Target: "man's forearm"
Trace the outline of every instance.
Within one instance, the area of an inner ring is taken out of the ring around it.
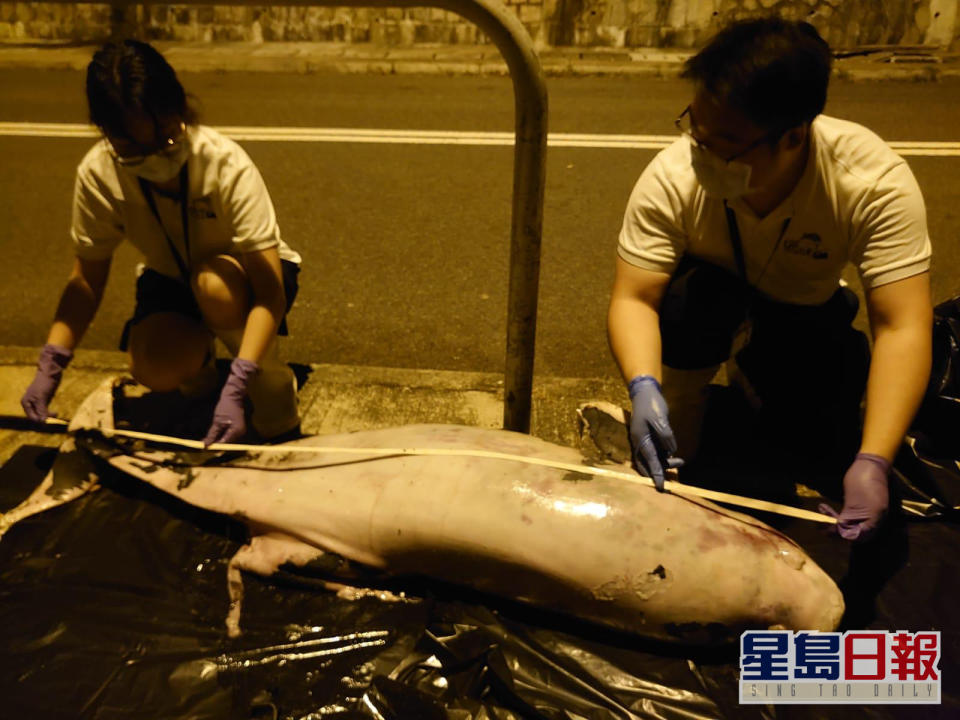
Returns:
[[[893,329],[879,330],[876,335],[867,387],[866,412],[861,452],[875,454],[892,461],[919,406],[928,383],[931,364],[931,328],[925,324],[919,324]]]
[[[627,297],[615,298],[611,301],[608,313],[608,336],[611,350],[626,382],[639,375],[650,375],[660,381],[662,373],[661,366],[661,342],[659,330],[659,316],[655,309],[643,301]]]

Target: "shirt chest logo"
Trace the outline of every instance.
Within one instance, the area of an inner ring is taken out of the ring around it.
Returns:
[[[213,202],[211,196],[202,196],[204,197],[195,198],[190,201],[188,212],[191,217],[201,219],[213,219],[217,218],[214,208]]]
[[[784,250],[788,253],[808,257],[815,260],[825,260],[829,258],[829,253],[822,245],[821,237],[815,233],[805,233],[798,238],[788,239],[784,241]]]

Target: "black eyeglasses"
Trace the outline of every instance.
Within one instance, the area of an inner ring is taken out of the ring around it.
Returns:
[[[127,138],[115,138],[136,147],[134,154],[121,153],[114,144],[114,140],[107,138],[111,153],[118,165],[125,167],[135,167],[142,164],[149,157],[153,155],[170,156],[175,155],[179,150],[185,138],[185,124],[181,122],[176,133],[163,139],[155,146],[151,148],[139,144]]]
[[[723,161],[728,163],[743,156],[763,143],[775,139],[779,135],[776,133],[769,133],[762,136],[751,143],[741,150],[727,157],[723,157],[718,155],[708,146],[704,142],[697,138],[693,131],[693,127],[695,123],[692,114],[691,106],[689,104],[675,120],[675,125],[680,132],[689,137],[694,144],[720,157]]]

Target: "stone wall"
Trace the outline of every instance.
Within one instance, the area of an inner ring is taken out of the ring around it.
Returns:
[[[960,0],[506,0],[539,45],[686,48],[698,46],[720,26],[733,19],[767,12],[812,22],[834,48],[879,44],[934,45],[960,50]],[[452,13],[435,9],[386,9],[256,6],[239,7],[214,5],[195,6],[144,4],[123,10],[106,4],[77,4],[0,2],[0,40],[53,39],[100,41],[124,22],[145,39],[193,41],[308,41],[367,42],[404,46],[422,43],[476,44],[488,42],[473,24]]]
[[[162,39],[215,41],[236,40],[259,42],[286,41],[303,41],[365,43],[369,42],[388,45],[412,45],[416,43],[447,43],[470,44],[481,42],[476,26],[451,13],[432,8],[400,9],[396,8],[380,9],[355,8],[258,6],[254,7],[204,6],[195,7],[152,5],[145,7],[139,18],[143,36],[148,39]]]
[[[957,0],[558,0],[561,5],[560,15],[570,19],[563,31],[562,44],[589,46],[606,45],[617,47],[675,47],[686,48],[699,46],[721,26],[732,20],[767,13],[775,13],[785,18],[810,21],[834,48],[879,44],[926,44],[946,46],[956,42],[960,29]]]
[[[111,16],[110,5],[46,3],[0,2],[0,41],[10,39],[57,39],[100,40],[109,36]]]

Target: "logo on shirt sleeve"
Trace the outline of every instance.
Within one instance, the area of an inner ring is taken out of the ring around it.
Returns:
[[[798,238],[784,240],[784,250],[789,253],[809,257],[815,260],[823,260],[828,259],[829,255],[828,251],[822,247],[822,242],[820,236],[815,233],[806,233]]]

